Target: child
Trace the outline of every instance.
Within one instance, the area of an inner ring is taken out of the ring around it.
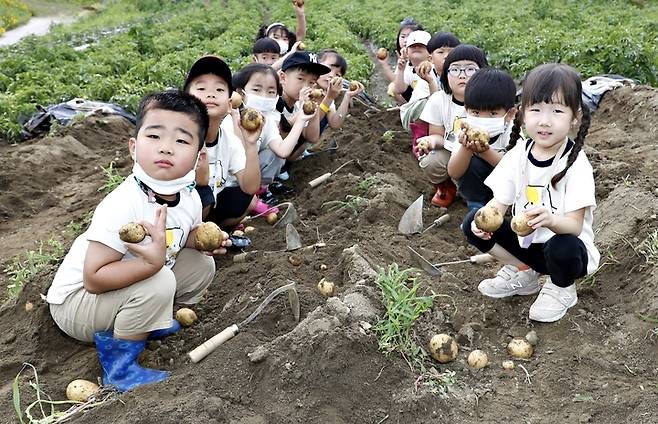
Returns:
[[[415,19],[411,17],[407,17],[400,22],[400,27],[396,39],[396,59],[405,58],[406,60],[406,52],[407,38],[412,31],[423,30],[421,25],[417,23]],[[395,98],[399,104],[403,104],[407,102],[411,96],[413,90],[411,87],[407,87],[402,95],[395,95],[393,88],[395,79],[398,71],[396,66],[394,73],[390,66],[389,61],[389,56],[383,59],[378,59],[387,80],[391,82],[388,94]]]
[[[252,54],[253,52],[253,62],[258,63],[265,64],[271,66],[278,61],[281,55],[280,50],[279,44],[272,38],[267,37],[257,40],[253,47]]]
[[[196,178],[204,209],[204,218],[216,223],[221,227],[233,227],[239,224],[256,202],[255,194],[260,186],[260,173],[257,142],[259,133],[243,130],[236,136],[233,131],[233,125],[219,127],[230,111],[230,96],[233,90],[231,84],[232,76],[228,65],[217,56],[204,56],[195,62],[190,69],[184,83],[183,89],[201,100],[208,107],[209,125],[205,141],[208,156],[201,158]],[[226,183],[231,175],[238,181],[236,186],[227,187]]]
[[[447,171],[447,165],[456,140],[456,134],[460,129],[460,121],[464,116],[464,99],[466,86],[470,78],[481,68],[487,67],[488,63],[484,52],[476,46],[461,44],[453,49],[445,59],[443,70],[440,77],[442,90],[431,95],[426,104],[419,120],[429,123],[429,136],[418,139],[414,152],[420,160],[419,164],[436,190],[431,202],[434,206],[449,207],[452,203],[456,195],[456,187],[449,177]]]
[[[461,43],[459,39],[453,34],[449,32],[436,32],[432,36],[427,45],[427,49],[430,55],[430,59],[433,65],[434,71],[433,73],[435,78],[440,82],[440,78],[443,68],[445,59],[451,51]],[[436,88],[440,89],[440,86]]]
[[[462,131],[449,159],[447,170],[450,177],[458,182],[458,190],[461,197],[466,200],[469,209],[479,209],[493,197],[491,190],[485,185],[484,181],[501,159],[508,144],[512,121],[516,112],[514,107],[516,96],[516,86],[511,76],[503,71],[484,67],[475,73],[466,86],[464,102],[466,116],[462,123]],[[483,145],[468,139],[464,133],[470,128],[483,130],[490,136],[489,143]]]
[[[180,326],[172,317],[173,303],[194,304],[201,300],[203,292],[213,279],[215,270],[214,260],[193,248],[195,226],[201,222],[201,204],[198,194],[193,190],[195,169],[208,124],[206,108],[199,100],[185,93],[173,90],[146,96],[140,104],[134,138],[129,138],[128,147],[134,162],[133,173],[98,204],[87,232],[77,237],[57,272],[47,294],[51,315],[58,326],[69,336],[82,341],[95,341],[103,372],[103,384],[114,386],[124,392],[140,385],[165,380],[167,372],[141,368],[136,360],[145,347],[146,339],[163,337],[179,330]],[[141,243],[123,243],[119,237],[118,229],[129,222],[140,222],[151,238]],[[213,253],[225,253],[223,248]]]
[[[274,39],[280,45],[279,55],[285,55],[295,43],[304,39],[306,34],[306,23],[304,7],[304,3],[302,2],[293,1],[293,6],[296,15],[297,27],[296,33],[294,33],[287,28],[284,24],[279,22],[273,23],[268,26],[260,26],[256,39],[258,40],[266,37]]]
[[[278,173],[282,161],[289,157],[297,143],[307,122],[314,116],[301,113],[295,121],[284,140],[281,136],[279,130],[280,115],[276,110],[276,106],[279,100],[281,89],[277,72],[265,64],[250,64],[233,76],[233,88],[242,95],[245,106],[259,111],[265,116],[265,123],[259,139],[259,158],[262,158],[261,165],[261,188],[258,192],[262,195],[266,194],[268,185]],[[269,210],[277,212],[276,208],[269,208],[263,201],[257,200],[252,212],[260,214]],[[227,186],[237,185],[237,180],[229,179]],[[278,157],[279,161],[274,160],[273,156]],[[275,161],[279,164],[274,166]]]
[[[576,279],[592,273],[598,268],[600,255],[593,242],[592,222],[595,205],[595,188],[592,168],[582,149],[590,122],[590,113],[581,98],[582,91],[580,77],[574,69],[564,64],[546,64],[533,69],[525,80],[520,109],[516,116],[509,144],[511,148],[485,182],[492,189],[494,197],[488,204],[504,215],[510,205],[514,215],[525,215],[533,232],[523,238],[512,232],[510,220],[505,220],[500,228],[492,233],[481,231],[474,223],[475,210],[471,211],[464,220],[463,229],[468,241],[483,252],[488,252],[508,266],[500,271],[496,277],[482,281],[477,289],[486,296],[497,298],[540,293],[529,310],[529,319],[542,322],[554,322],[563,317],[569,308],[577,304]],[[517,144],[522,124],[530,140]],[[571,129],[577,125],[579,119],[580,123],[576,138],[572,141],[568,136]],[[549,278],[540,289],[538,274],[548,274]],[[523,263],[528,264],[531,269],[518,272]]]

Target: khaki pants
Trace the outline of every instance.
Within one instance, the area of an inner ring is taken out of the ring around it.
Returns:
[[[422,159],[419,163],[420,167],[433,185],[437,185],[449,179],[447,168],[451,153],[447,150],[443,148],[433,150]]]
[[[194,304],[200,302],[204,291],[213,280],[215,272],[214,259],[194,249],[184,248],[179,252],[173,269],[164,267],[151,277],[121,289],[98,294],[91,294],[83,288],[69,295],[61,305],[51,304],[50,309],[53,319],[62,330],[71,337],[83,341],[93,341],[94,332],[112,330],[117,337],[134,335],[170,327],[174,302],[181,304]]]

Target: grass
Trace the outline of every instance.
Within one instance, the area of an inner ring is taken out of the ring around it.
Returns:
[[[70,234],[75,237],[82,233],[87,228],[90,223],[93,216],[93,210],[89,211],[83,215],[82,219],[78,220],[73,220],[68,223],[66,227],[66,231]]]
[[[658,229],[656,229],[640,244],[637,250],[640,253],[644,255],[647,264],[655,266],[658,265]]]
[[[361,180],[358,184],[358,190],[363,194],[364,194],[376,183],[376,179],[374,176],[370,176]]]
[[[351,211],[353,215],[358,215],[359,211],[368,203],[368,199],[360,196],[350,195],[345,196],[345,201],[332,201],[324,202],[321,206],[322,210],[326,207],[329,212],[332,212],[344,209]]]
[[[105,175],[106,180],[104,184],[98,188],[98,191],[102,191],[106,193],[110,193],[124,181],[125,177],[119,174],[114,167],[114,161],[111,161],[107,167],[100,167]]]
[[[34,276],[51,264],[58,262],[65,252],[62,243],[55,238],[51,238],[45,242],[40,241],[37,250],[27,250],[24,255],[19,255],[13,258],[10,264],[5,267],[4,272],[9,275],[9,283],[7,286],[7,291],[10,298],[17,298],[25,284],[32,280]]]
[[[28,21],[32,15],[32,11],[28,5],[24,2],[19,0],[0,0],[0,36],[7,31]]]

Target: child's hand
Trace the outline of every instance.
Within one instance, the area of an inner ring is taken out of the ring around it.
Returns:
[[[300,102],[300,106],[304,101],[309,100],[310,92],[311,94],[312,88],[307,86],[301,89],[299,94],[299,98],[298,102]]]
[[[142,260],[154,270],[158,270],[164,266],[166,255],[166,228],[167,206],[163,205],[156,210],[153,224],[146,221],[139,222],[146,230],[151,239],[151,243],[142,245],[135,243],[125,243],[126,248],[134,255]]]
[[[477,141],[468,141],[466,146],[465,147],[470,150],[474,152],[479,154],[489,150],[490,146],[489,144],[483,144]]]
[[[407,66],[407,62],[408,62],[404,54],[398,59],[397,67],[400,71],[404,71],[405,67]]]
[[[416,71],[420,78],[421,78],[429,83],[434,77],[433,72],[433,68],[429,62],[423,62],[417,67]]]
[[[304,1],[298,0],[292,0],[293,8],[295,12],[297,15],[304,14]]]
[[[347,95],[350,99],[351,98],[357,95],[363,91],[364,89],[364,87],[362,83],[360,82],[356,82],[357,88],[353,90],[348,90],[346,93],[346,97]]]
[[[339,95],[342,89],[342,77],[335,76],[329,81],[327,93],[326,98],[332,101]]]
[[[299,45],[303,42],[301,41],[296,41],[292,46],[289,51],[286,55],[287,56],[298,51],[299,47]]]
[[[427,136],[417,139],[417,143],[415,147],[416,152],[420,155],[425,155],[436,148],[436,145],[432,138]]]
[[[528,225],[535,229],[535,230],[541,227],[552,227],[555,221],[555,217],[549,210],[549,209],[543,206],[534,206],[529,208],[524,211],[528,219]]]
[[[229,234],[223,231],[221,232],[223,240],[219,249],[215,249],[214,251],[210,252],[204,252],[206,255],[211,256],[225,255],[227,252],[227,248],[231,247],[232,243],[229,239]]]
[[[475,221],[474,219],[471,223],[471,230],[472,232],[475,236],[484,240],[490,240],[492,237],[493,233],[487,232],[480,229],[475,225]]]
[[[197,185],[202,186],[207,186],[209,183],[209,175],[210,175],[208,158],[207,155],[207,149],[205,145],[204,145],[199,154],[199,159],[197,163],[195,175],[195,181]]]
[[[242,137],[241,137],[244,143],[249,146],[255,146],[260,138],[262,132],[263,126],[261,128],[254,131],[249,131],[245,129],[242,125],[240,121],[238,121],[238,124]]]

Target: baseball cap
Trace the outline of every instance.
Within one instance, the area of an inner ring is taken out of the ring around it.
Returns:
[[[330,72],[329,68],[312,60],[308,52],[303,51],[291,54],[285,59],[282,65],[281,70],[285,72],[289,69],[294,68],[300,68],[313,74],[318,75],[326,74]]]
[[[232,81],[232,75],[229,66],[220,57],[212,55],[207,55],[198,59],[191,67],[188,73],[183,86],[183,90],[186,91],[189,85],[193,79],[201,75],[212,74],[219,76],[221,78],[227,83],[229,91],[229,95],[233,92]]]
[[[427,46],[427,45],[431,38],[431,35],[426,31],[421,30],[417,30],[410,33],[406,41],[406,45],[409,46],[416,44],[421,44]]]

